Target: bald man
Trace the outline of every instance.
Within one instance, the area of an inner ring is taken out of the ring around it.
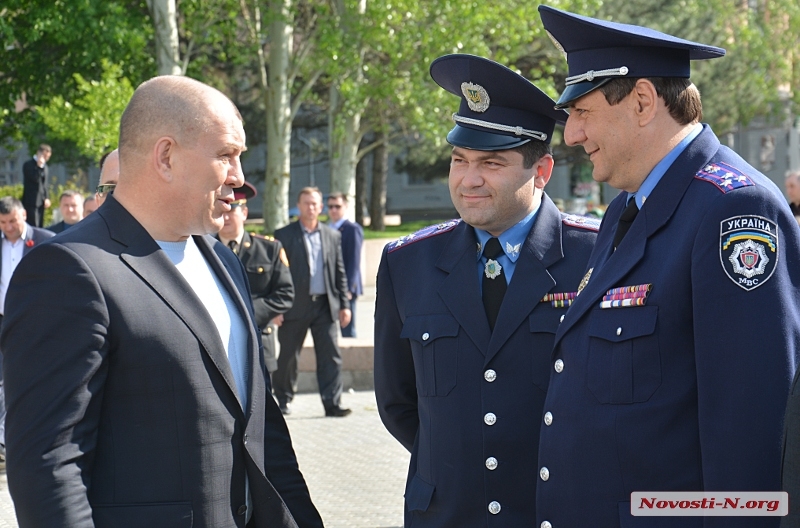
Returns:
[[[70,230],[32,250],[10,282],[0,343],[6,372],[8,482],[20,526],[119,527],[322,527],[322,522],[299,470],[285,422],[265,383],[266,374],[244,269],[236,256],[209,235],[218,232],[234,198],[233,189],[243,184],[240,156],[246,146],[241,116],[232,102],[220,92],[190,78],[165,76],[146,81],[136,90],[120,121],[120,177],[114,193],[97,212]]]
[[[119,159],[119,148],[114,150],[105,155],[101,161],[101,172],[98,187],[96,188],[95,197],[98,207],[104,203],[107,196],[113,194],[114,190],[119,179],[120,168]]]

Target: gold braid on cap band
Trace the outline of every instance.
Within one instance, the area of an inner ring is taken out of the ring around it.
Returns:
[[[527,136],[542,141],[546,141],[548,137],[547,134],[538,131],[528,130],[518,126],[517,127],[499,124],[486,121],[468,118],[460,116],[454,113],[452,117],[454,122],[479,126],[485,128],[507,132],[511,132],[518,136]]]
[[[588,81],[593,81],[596,77],[624,76],[628,74],[629,70],[627,67],[623,66],[622,67],[602,70],[597,71],[591,70],[583,74],[569,77],[567,77],[565,83],[567,86],[581,82]]]

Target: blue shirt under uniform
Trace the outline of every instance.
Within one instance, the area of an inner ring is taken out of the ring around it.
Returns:
[[[539,208],[537,208],[516,224],[502,233],[498,238],[503,250],[503,255],[500,255],[497,259],[501,266],[507,285],[511,281],[521,249],[531,229]],[[478,240],[479,246],[477,253],[477,264],[479,284],[482,284],[482,279],[487,260],[483,254],[486,242],[494,236],[483,230],[475,229],[476,236]]]

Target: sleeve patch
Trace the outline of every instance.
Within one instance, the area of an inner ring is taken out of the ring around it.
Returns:
[[[400,238],[392,242],[387,245],[387,252],[392,252],[408,244],[450,231],[456,227],[461,221],[461,219],[454,219],[446,222],[434,225],[428,226],[416,232]]]
[[[735,189],[756,185],[751,178],[739,170],[729,165],[722,162],[708,164],[695,174],[695,178],[706,181],[715,185],[722,193],[727,193]]]
[[[735,284],[747,291],[751,291],[767,282],[775,271],[779,253],[779,238],[777,222],[760,216],[748,215],[728,218],[722,221],[720,227],[720,259],[724,272]]]
[[[599,231],[601,220],[597,218],[570,214],[567,214],[562,217],[563,224],[573,227],[580,228],[596,232]]]

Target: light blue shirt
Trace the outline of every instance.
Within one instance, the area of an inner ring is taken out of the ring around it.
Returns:
[[[308,257],[309,273],[309,295],[325,295],[327,292],[325,284],[324,273],[323,250],[319,223],[313,231],[306,231],[305,225],[300,224],[304,237],[304,241]]]
[[[498,238],[504,253],[496,259],[502,268],[507,284],[511,281],[519,255],[535,220],[538,211],[538,207],[516,224],[502,233]],[[476,236],[480,245],[476,253],[479,284],[482,284],[485,266],[487,259],[483,254],[483,249],[486,243],[493,235],[483,230],[475,229]]]
[[[649,195],[650,195],[664,175],[674,162],[693,140],[699,135],[702,130],[702,125],[697,123],[687,135],[653,168],[636,193],[630,193],[627,202],[634,196],[638,208],[641,209]]]

